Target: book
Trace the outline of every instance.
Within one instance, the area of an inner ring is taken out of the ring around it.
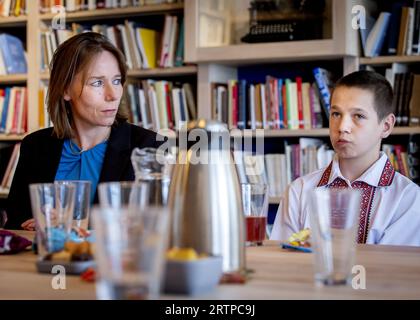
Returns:
[[[27,73],[27,65],[25,53],[22,42],[19,38],[8,34],[4,33],[0,35],[0,49],[7,74],[16,74]]]
[[[391,16],[390,12],[381,12],[366,40],[365,55],[367,57],[374,57],[380,55],[384,43],[385,37],[387,31]]]
[[[420,74],[414,74],[413,77],[412,89],[411,90],[412,92],[409,105],[409,126],[420,126]]]
[[[419,55],[420,53],[420,0],[415,0],[414,7],[414,17],[412,41],[412,54]]]
[[[323,68],[313,68],[313,73],[315,78],[315,82],[317,87],[322,107],[323,107],[326,116],[329,120],[330,110],[330,105],[331,93],[330,89],[333,85],[332,76],[330,72]]]
[[[404,4],[404,3],[398,1],[392,4],[391,15],[389,26],[389,33],[387,49],[387,54],[391,55],[395,55],[397,54],[398,42],[400,25],[402,8]]]
[[[181,22],[180,26],[179,35],[176,52],[175,57],[175,66],[178,67],[182,66],[184,63],[184,36],[185,38],[184,32],[185,34],[184,27],[184,19],[182,19]]]

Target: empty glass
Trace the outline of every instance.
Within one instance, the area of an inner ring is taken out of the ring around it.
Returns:
[[[168,232],[168,216],[167,209],[161,206],[147,206],[147,200],[149,195],[147,191],[148,185],[143,184],[123,182],[124,183],[115,182],[99,184],[100,206],[93,209],[93,219],[96,235],[96,248],[95,255],[98,265],[99,280],[97,284],[97,298],[102,299],[150,299],[157,298],[160,292]]]
[[[351,275],[351,271],[355,261],[356,236],[359,217],[361,193],[359,190],[351,189],[317,189],[311,193],[311,203],[310,222],[312,230],[314,257],[314,265],[315,279],[317,283],[328,285],[345,284],[349,283]]]
[[[54,182],[57,184],[73,184],[75,187],[75,202],[73,214],[72,225],[74,227],[81,228],[85,230],[89,229],[89,221],[91,202],[90,204],[91,185],[91,181],[77,180],[59,180]]]
[[[75,190],[75,186],[71,184],[40,183],[29,185],[32,210],[36,225],[36,229],[38,252],[38,257],[41,261],[49,254],[60,251],[64,248],[64,245],[69,236],[72,223],[72,216],[74,208]]]

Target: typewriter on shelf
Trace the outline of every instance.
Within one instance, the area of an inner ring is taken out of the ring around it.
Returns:
[[[250,29],[248,34],[241,38],[242,42],[252,43],[263,42],[294,41],[299,40],[314,40],[323,38],[323,28],[324,18],[325,0],[252,0],[249,7],[250,17]]]

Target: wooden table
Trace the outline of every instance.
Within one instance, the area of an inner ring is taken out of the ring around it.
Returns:
[[[363,265],[366,269],[366,290],[353,290],[351,286],[321,287],[314,286],[312,267],[312,254],[297,252],[292,252],[281,249],[276,242],[268,241],[264,246],[247,248],[247,267],[254,270],[249,281],[243,285],[236,284],[220,285],[211,293],[193,297],[199,299],[348,299],[420,299],[420,248],[413,247],[360,245],[357,249],[357,264]],[[26,252],[13,255],[0,255],[0,299],[95,299],[95,284],[82,281],[79,276],[66,276],[66,290],[52,290],[51,282],[54,275],[42,274],[37,273],[35,266],[36,256],[30,252]],[[18,233],[30,239],[33,239],[33,232],[23,232]],[[165,298],[191,298],[183,296],[161,296]]]

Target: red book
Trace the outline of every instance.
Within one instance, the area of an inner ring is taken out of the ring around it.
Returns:
[[[298,113],[298,117],[299,129],[304,129],[303,112],[302,90],[302,78],[300,77],[296,77],[297,93],[297,99]]]
[[[171,94],[171,90],[168,83],[165,83],[164,87],[165,89],[166,100],[167,114],[169,127],[171,130],[174,126],[174,121],[172,115],[172,105]]]
[[[398,164],[398,168],[400,173],[405,176],[408,176],[408,173],[406,172],[404,167],[401,153],[404,151],[402,145],[394,145],[394,149],[396,156],[396,160]]]
[[[286,85],[283,85],[282,89],[283,107],[283,114],[284,128],[288,128],[288,117],[287,110],[289,106],[288,105],[287,100]]]
[[[238,118],[238,109],[239,111],[238,104],[238,83],[236,82],[232,87],[232,126],[235,128],[237,128]]]

